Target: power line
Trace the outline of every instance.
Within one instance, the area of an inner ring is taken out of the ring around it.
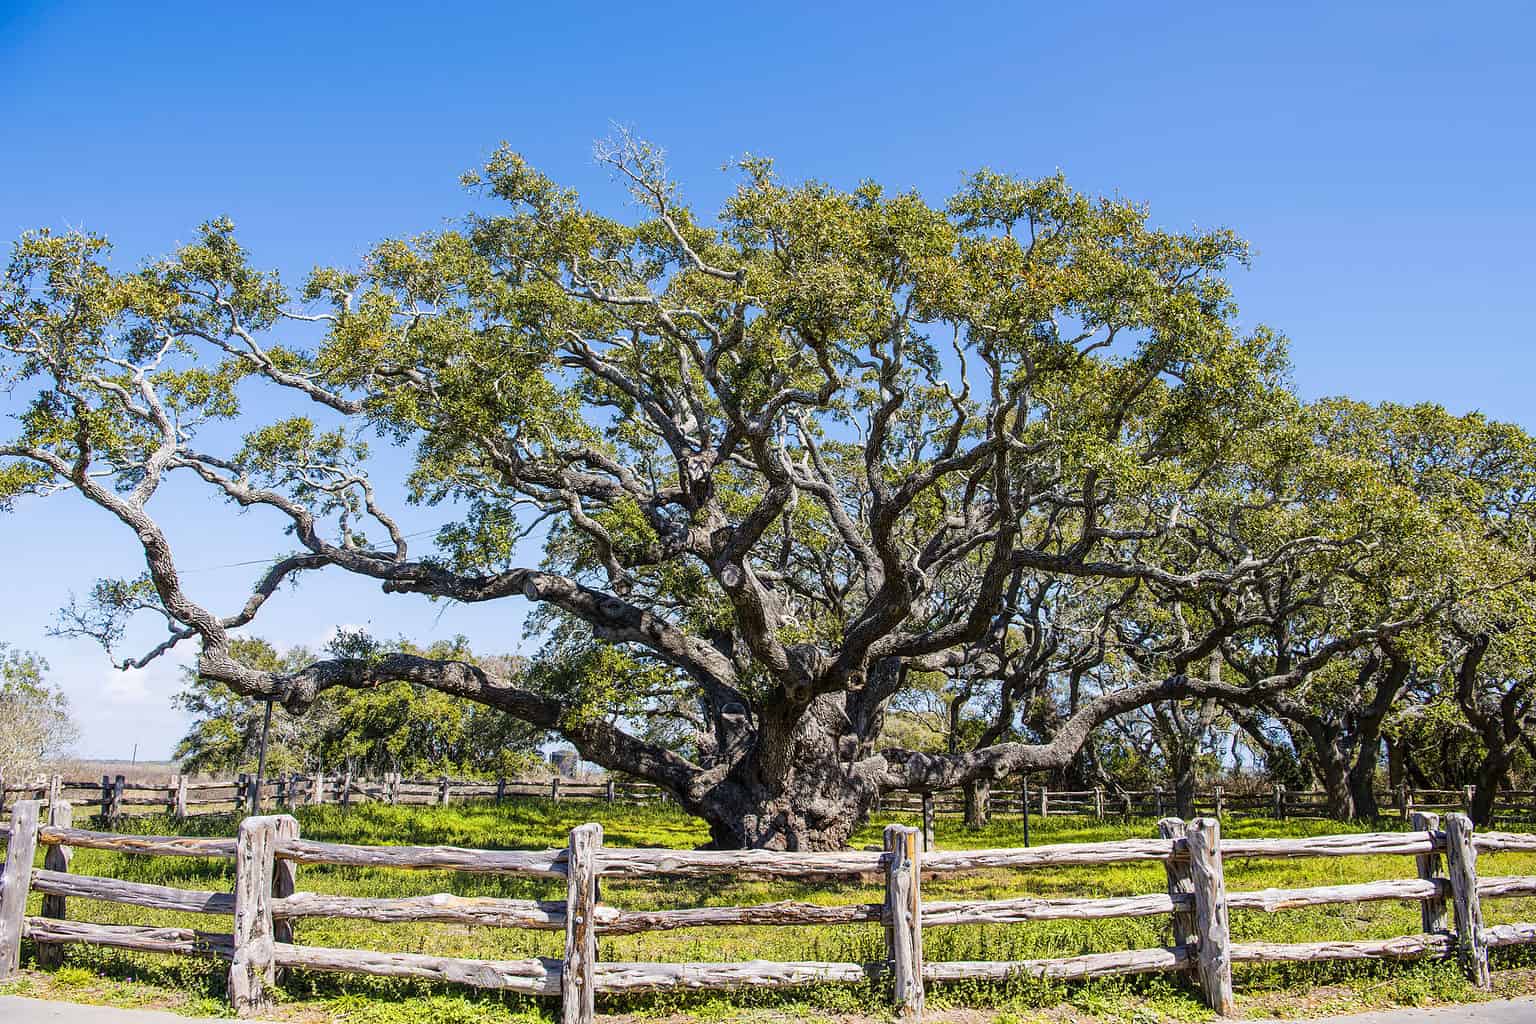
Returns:
[[[290,556],[280,555],[275,557],[177,570],[181,575],[217,571],[241,567],[260,566],[271,566]],[[507,509],[496,515],[486,517],[479,521],[481,525],[499,526],[511,521],[516,515],[515,510]],[[440,532],[443,526],[427,528],[402,535],[402,538],[408,540]]]

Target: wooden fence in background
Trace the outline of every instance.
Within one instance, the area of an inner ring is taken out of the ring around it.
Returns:
[[[595,993],[799,986],[824,983],[885,984],[903,1017],[920,1018],[926,985],[953,981],[1021,977],[1064,980],[1150,972],[1189,972],[1218,1013],[1233,1014],[1232,965],[1346,959],[1457,956],[1475,984],[1488,987],[1488,949],[1536,941],[1536,922],[1484,927],[1480,900],[1536,895],[1536,876],[1479,877],[1478,852],[1513,850],[1536,852],[1536,836],[1474,830],[1465,815],[1416,812],[1411,832],[1223,841],[1216,819],[1163,819],[1157,838],[1009,849],[926,851],[913,827],[887,826],[883,851],[818,853],[611,848],[603,846],[600,824],[574,828],[565,850],[495,851],[449,847],[359,846],[304,840],[292,816],[248,816],[233,838],[131,836],[72,828],[70,804],[57,802],[43,825],[38,800],[17,802],[4,837],[9,845],[0,887],[0,981],[19,967],[23,937],[35,943],[40,961],[56,963],[60,944],[79,943],[227,959],[231,1002],[242,1016],[262,1010],[279,967],[448,982],[560,998],[563,1024],[590,1022]],[[875,962],[598,962],[597,935],[736,925],[841,925],[861,922],[885,925],[885,958]],[[923,930],[954,925],[1161,916],[1172,919],[1172,946],[1026,961],[926,961],[923,955]],[[437,922],[564,931],[563,957],[497,961],[312,946],[298,943],[294,923],[313,916]],[[795,902],[631,912],[599,901],[599,879],[607,877],[721,875],[811,879],[883,878],[883,901],[835,906]],[[1166,867],[1166,891],[1119,897],[934,901],[921,896],[923,878],[999,868],[1028,869],[1155,860]],[[564,899],[523,900],[432,895],[370,899],[299,891],[298,872],[306,864],[452,870],[548,878],[564,883]],[[1383,900],[1420,901],[1422,933],[1383,940],[1284,944],[1232,942],[1227,923],[1230,910],[1266,911]],[[1224,859],[1396,855],[1416,857],[1417,877],[1297,889],[1228,892]],[[104,849],[146,856],[215,857],[235,861],[233,892],[208,892],[69,873],[70,848]],[[66,919],[70,896],[226,918],[227,931],[85,923]],[[46,894],[41,915],[26,915],[28,890]],[[43,868],[34,865],[37,847],[46,849]]]
[[[667,802],[671,796],[657,785],[630,780],[578,781],[555,776],[546,781],[508,779],[406,778],[397,773],[374,779],[338,774],[284,774],[263,781],[257,806],[283,809],[316,804],[351,805],[370,802],[409,805],[433,805],[468,800],[502,800],[518,798],[584,799],[633,804]],[[76,807],[91,807],[98,818],[109,822],[131,813],[164,812],[180,817],[250,808],[255,777],[244,774],[223,780],[178,776],[161,785],[127,783],[124,775],[103,775],[99,781],[70,779],[55,775],[13,782],[0,770],[0,814],[15,799],[67,800]],[[1173,790],[1056,790],[1037,785],[992,788],[985,801],[988,814],[1084,815],[1096,817],[1160,817],[1177,811]],[[1273,787],[1270,791],[1232,790],[1219,785],[1196,793],[1194,813],[1216,817],[1329,818],[1326,793]],[[879,810],[921,814],[925,834],[931,847],[935,817],[965,812],[960,790],[928,792],[888,791],[882,795]],[[1377,795],[1379,806],[1406,821],[1414,811],[1470,810],[1475,787],[1458,790],[1401,789]],[[1536,824],[1536,790],[1505,790],[1495,802],[1495,820]]]
[[[474,799],[500,801],[513,798],[590,799],[636,804],[664,802],[670,798],[658,785],[620,780],[585,782],[554,777],[547,781],[504,779],[408,778],[396,773],[377,779],[338,775],[285,773],[262,781],[258,806],[287,808],[319,804],[351,805],[371,802],[408,805],[433,805]],[[179,817],[231,812],[249,807],[256,777],[243,774],[224,780],[174,776],[165,784],[129,783],[124,775],[103,775],[99,781],[74,779],[53,775],[12,782],[0,771],[0,813],[16,799],[66,800],[76,807],[90,807],[98,817],[113,821],[126,814],[163,812]]]

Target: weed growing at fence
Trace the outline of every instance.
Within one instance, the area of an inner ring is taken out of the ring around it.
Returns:
[[[564,847],[570,827],[590,819],[604,823],[606,846],[697,846],[708,837],[703,825],[671,806],[529,799],[495,805],[304,807],[296,811],[306,838],[358,844],[455,845],[495,849]],[[546,1015],[552,1007],[535,999],[399,980],[294,971],[282,982],[287,1016],[323,1015],[363,1024],[518,1024]],[[934,1012],[980,1008],[1019,1021],[1062,1006],[1106,1020],[1191,1020],[1208,1018],[1193,987],[1179,976],[1146,975],[1065,985],[1028,980],[931,985],[927,1003]],[[1328,1006],[1307,994],[1322,989],[1350,1005],[1420,1004],[1476,997],[1452,964],[1365,961],[1237,967],[1237,991],[1248,1006],[1269,1014]],[[600,937],[603,960],[674,961],[805,960],[870,961],[885,955],[881,926],[870,925],[711,928]],[[63,969],[30,977],[34,988],[78,999],[172,1003],[202,1014],[223,1008],[223,966],[212,962],[71,946]],[[1159,946],[1170,942],[1169,920],[1162,917],[926,928],[926,960],[1023,960]],[[423,923],[388,924],[338,918],[297,921],[297,942],[492,960],[561,955],[562,933]],[[887,994],[881,985],[848,987],[820,986],[793,992],[687,993],[599,998],[600,1012],[724,1020],[758,1013],[805,1018],[887,1014]],[[818,881],[710,878],[603,880],[604,902],[638,910],[796,900],[826,904],[879,902],[880,880]],[[993,899],[1007,896],[1082,897],[1161,892],[1166,884],[1161,863],[982,872],[924,881],[925,899]],[[445,871],[306,866],[298,870],[301,891],[380,897],[450,892],[467,896],[562,899],[561,882]],[[1280,913],[1232,912],[1233,941],[1299,942],[1390,937],[1419,931],[1419,904],[1396,901],[1319,907]],[[1415,876],[1412,857],[1227,860],[1229,891],[1300,887]],[[194,889],[229,891],[233,868],[227,861],[144,856],[78,849],[70,871]],[[1034,844],[1153,837],[1153,821],[1058,817],[1032,822]],[[69,917],[106,923],[228,929],[214,918],[70,898]],[[1225,823],[1225,837],[1319,835],[1395,828],[1395,820],[1367,827],[1320,821],[1235,820]],[[942,821],[937,844],[943,848],[1022,846],[1022,822],[1010,815],[979,831]],[[216,816],[181,821],[145,815],[120,826],[140,833],[232,835],[236,819]],[[1484,901],[1487,923],[1536,919],[1536,899]],[[1536,874],[1536,855],[1500,853],[1479,860],[1485,874]],[[1536,950],[1518,948],[1494,952],[1494,967],[1536,967]],[[884,818],[859,832],[853,845],[878,847]]]

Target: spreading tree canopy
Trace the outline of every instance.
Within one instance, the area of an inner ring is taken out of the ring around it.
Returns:
[[[1454,584],[1361,587],[1384,552],[1360,522],[1306,510],[1311,435],[1285,385],[1284,339],[1268,329],[1241,330],[1226,275],[1249,251],[1231,230],[1160,230],[1139,204],[1077,193],[1060,176],[1031,181],[981,171],[941,205],[868,182],[852,190],[780,180],[769,160],[742,160],[740,184],[711,219],[686,205],[653,148],[624,137],[601,150],[639,214],[605,216],[504,148],[465,183],[485,202],[449,230],[377,244],[356,267],[319,268],[294,289],[258,268],[222,219],[168,257],[132,272],[112,270],[103,238],[32,232],[17,242],[0,297],[2,372],[23,406],[0,450],[0,501],[70,489],[101,508],[138,538],[148,571],[138,579],[101,582],[69,627],[116,644],[131,613],[163,618],[166,638],[131,665],[191,642],[202,677],[303,713],[323,690],[407,682],[489,705],[570,739],[587,759],[661,783],[710,823],[717,844],[813,848],[842,844],[883,787],[931,788],[1064,765],[1104,720],[1151,702],[1213,691],[1239,704],[1298,684],[1333,657],[1408,628]],[[365,576],[386,591],[462,602],[531,601],[546,651],[524,678],[506,678],[473,663],[363,642],[301,667],[256,668],[235,656],[234,639],[287,582],[321,570]],[[1051,649],[1081,658],[1112,636],[1115,665],[1135,667],[1091,692],[1042,734],[925,753],[877,747],[885,711],[916,672],[991,679],[1014,702],[1055,663],[1032,644],[1060,607],[1081,627]],[[214,609],[180,573],[154,501],[171,476],[195,479],[236,508],[264,507],[284,518],[288,538],[240,607]],[[1304,614],[1312,622],[1305,649],[1240,684],[1186,669]],[[388,501],[401,492],[442,513],[434,543],[411,544]],[[411,452],[408,478],[376,482],[370,444]],[[1159,635],[1136,638],[1117,610],[1152,603]],[[214,422],[234,421],[243,441],[214,445]]]

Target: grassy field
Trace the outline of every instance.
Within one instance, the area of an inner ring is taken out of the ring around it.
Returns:
[[[297,813],[305,837],[353,843],[444,844],[496,848],[563,847],[569,827],[590,820],[602,821],[608,845],[691,847],[707,839],[703,824],[670,808],[529,800],[497,806],[302,808]],[[1208,1019],[1194,988],[1181,977],[1148,976],[1065,985],[1029,981],[930,987],[931,1016],[965,1021],[1088,1020],[1141,1022]],[[1240,1004],[1249,1016],[1306,1016],[1364,1006],[1426,1003],[1475,998],[1452,964],[1426,962],[1299,965],[1236,969]],[[294,971],[285,981],[278,1016],[301,1021],[341,1020],[363,1024],[472,1024],[541,1018],[554,1007],[533,999],[382,979]],[[30,971],[0,992],[173,1007],[196,1013],[224,1013],[223,970],[212,962],[74,946],[56,972]],[[610,960],[878,960],[884,953],[879,925],[697,929],[600,939],[600,957]],[[923,937],[927,960],[1031,959],[1163,945],[1170,941],[1168,920],[1160,918],[929,928]],[[690,994],[599,1000],[599,1013],[650,1018],[878,1019],[887,1015],[884,990],[823,986],[792,993]],[[299,922],[298,941],[311,944],[499,959],[561,955],[561,934],[438,924],[386,925],[360,921],[312,919]],[[605,880],[604,901],[633,909],[757,903],[783,898],[833,904],[880,900],[878,885],[711,879]],[[924,896],[932,899],[1127,895],[1165,889],[1161,864],[983,872],[924,882]],[[304,866],[300,889],[371,897],[439,893],[525,898],[564,898],[558,882],[455,873]],[[1376,938],[1418,932],[1417,903],[1353,904],[1272,914],[1233,912],[1234,940],[1284,942]],[[1411,857],[1228,861],[1227,886],[1232,891],[1413,876]],[[183,858],[145,858],[80,849],[71,871],[198,889],[229,889],[232,864]],[[1060,817],[1032,823],[1035,844],[1155,836],[1149,820],[1105,821]],[[168,913],[71,898],[69,917],[99,922],[226,928],[207,916]],[[1022,846],[1022,823],[1010,816],[982,830],[968,831],[952,819],[940,820],[939,847]],[[1240,819],[1225,823],[1226,836],[1312,835],[1371,829],[1329,822]],[[1494,951],[1501,992],[1536,988],[1536,950]],[[1485,901],[1488,924],[1536,919],[1536,899]],[[1479,858],[1482,874],[1536,874],[1536,856],[1504,853]],[[232,835],[233,818],[210,817],[180,824],[183,833]],[[132,821],[135,832],[178,832],[169,819],[147,816]],[[883,818],[860,831],[855,846],[878,845]]]

